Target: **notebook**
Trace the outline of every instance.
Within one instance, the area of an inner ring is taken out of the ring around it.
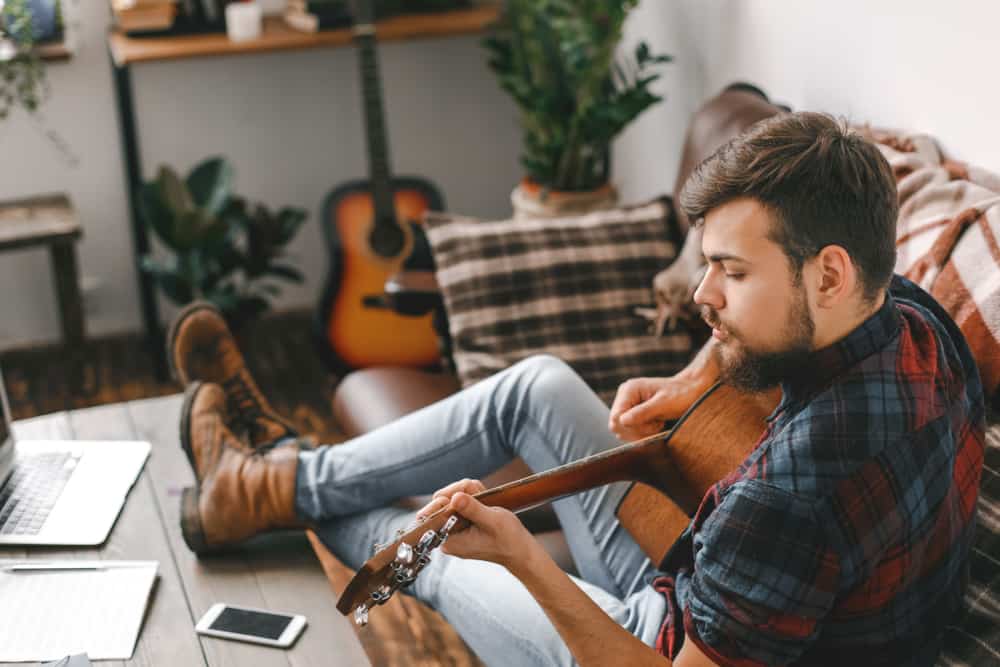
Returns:
[[[84,653],[92,660],[110,659],[127,660],[132,656],[158,566],[157,561],[44,561],[0,562],[0,597],[4,602],[0,607],[0,662],[14,662],[52,660],[73,654]]]

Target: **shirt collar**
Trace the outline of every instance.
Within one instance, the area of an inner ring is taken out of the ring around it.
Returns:
[[[900,316],[895,299],[886,291],[884,303],[880,308],[845,337],[827,347],[814,351],[804,365],[809,368],[809,372],[782,382],[783,397],[778,407],[768,420],[772,419],[790,405],[806,401],[829,384],[835,377],[885,347],[898,334],[900,327]]]

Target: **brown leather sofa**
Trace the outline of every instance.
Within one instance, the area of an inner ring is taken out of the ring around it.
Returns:
[[[434,372],[409,368],[379,367],[355,371],[347,375],[338,386],[333,399],[333,412],[338,423],[348,436],[361,434],[450,395],[461,388],[456,375],[446,371]],[[751,85],[739,83],[730,86],[707,102],[693,115],[688,129],[680,168],[674,188],[675,197],[693,169],[726,141],[757,121],[786,109],[770,103],[763,92]],[[521,518],[566,571],[574,570],[571,559],[554,514],[548,506],[521,514]],[[408,286],[415,285],[414,293],[424,302],[433,277],[424,275],[398,277],[386,287],[391,296],[387,303],[406,301]],[[516,459],[483,480],[488,487],[526,476],[532,473],[520,459]],[[414,498],[401,501],[408,506],[419,507],[426,499]],[[682,229],[687,230],[690,223],[680,214]]]

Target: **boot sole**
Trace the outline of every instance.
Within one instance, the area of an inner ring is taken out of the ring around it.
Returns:
[[[180,432],[180,441],[181,447],[184,452],[191,467],[197,478],[196,468],[190,436],[190,419],[192,407],[197,394],[205,384],[197,380],[186,388],[181,411]]]
[[[206,542],[198,507],[199,491],[196,487],[187,487],[183,489],[181,503],[181,515],[180,520],[182,536],[186,544],[191,551],[199,555],[208,554],[214,551]]]
[[[168,330],[166,348],[166,353],[169,370],[172,378],[177,382],[185,385],[185,381],[180,377],[179,369],[177,368],[173,352],[176,339],[182,324],[188,317],[197,312],[204,309],[209,310],[222,317],[221,311],[215,306],[205,301],[196,301],[184,307],[173,320]]]

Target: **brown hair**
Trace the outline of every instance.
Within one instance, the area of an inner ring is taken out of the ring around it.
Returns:
[[[689,219],[699,224],[710,210],[737,198],[750,197],[765,206],[775,218],[768,238],[783,247],[797,278],[801,276],[802,265],[827,245],[843,246],[859,271],[863,297],[871,302],[889,284],[895,261],[895,232],[898,204],[894,178],[886,160],[872,143],[829,115],[811,112],[784,113],[762,120],[726,144],[697,167],[681,191],[680,204]]]

